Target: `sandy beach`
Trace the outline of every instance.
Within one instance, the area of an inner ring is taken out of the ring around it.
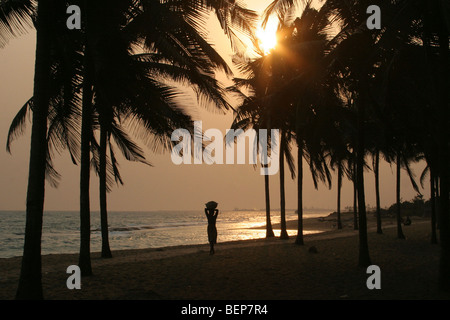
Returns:
[[[146,299],[155,300],[314,300],[329,299],[333,300],[412,299],[450,299],[450,295],[437,291],[438,266],[440,251],[439,246],[430,244],[430,220],[414,217],[411,225],[402,227],[407,240],[397,240],[394,219],[388,218],[383,219],[383,235],[375,234],[375,218],[369,214],[369,248],[372,262],[381,268],[381,290],[369,290],[366,285],[368,275],[364,269],[358,267],[358,232],[354,230],[351,215],[343,215],[343,230],[336,230],[334,218],[326,218],[323,222],[316,219],[304,219],[305,230],[323,229],[324,233],[305,235],[305,246],[294,245],[297,227],[295,220],[288,223],[289,240],[267,239],[220,243],[220,233],[215,255],[210,256],[208,244],[202,245],[119,251],[113,251],[113,259],[101,259],[99,253],[92,253],[93,276],[82,278],[81,290],[69,290],[66,286],[66,268],[70,265],[77,264],[78,256],[73,254],[49,255],[43,256],[43,277],[44,297],[49,300],[100,299],[138,300]],[[13,299],[17,288],[21,257],[0,259],[0,299],[5,300]],[[309,252],[311,247],[317,248],[316,253]]]

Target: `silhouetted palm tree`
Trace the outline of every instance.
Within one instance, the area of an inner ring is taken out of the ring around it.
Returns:
[[[45,190],[45,170],[47,162],[47,116],[50,100],[51,59],[57,33],[54,31],[60,29],[66,23],[57,17],[61,2],[51,1],[40,1],[36,4],[30,1],[10,1],[1,2],[0,29],[2,35],[1,42],[3,46],[10,36],[23,32],[23,21],[31,21],[30,16],[35,13],[34,23],[36,30],[36,51],[33,110],[30,157],[27,198],[26,220],[24,250],[18,289],[16,295],[17,299],[43,299],[41,276],[41,242],[43,213]]]
[[[38,5],[36,23],[37,40],[35,70],[34,91],[34,109],[32,121],[32,127],[29,174],[28,181],[25,238],[20,279],[16,295],[17,299],[43,299],[41,277],[41,241],[43,212],[45,188],[45,167],[47,155],[46,137],[47,129],[47,113],[49,101],[49,77],[50,73],[52,40],[51,39],[51,30],[56,24],[54,3],[50,1],[40,1]]]
[[[265,186],[265,197],[266,217],[266,238],[271,238],[275,236],[273,230],[271,221],[270,200],[270,193],[269,176],[267,173],[265,176],[264,174]]]
[[[264,96],[260,98],[257,96],[246,98],[237,109],[235,118],[231,129],[242,129],[253,128],[258,129],[262,128],[270,130],[272,128],[267,124],[273,122],[278,123],[279,119],[275,115],[271,115],[271,109],[267,107],[266,101],[263,102]],[[292,177],[295,178],[295,173],[290,143],[293,138],[290,130],[280,129],[280,142],[269,142],[270,144],[275,143],[279,143],[279,168],[280,190],[280,239],[290,239],[287,232],[285,198],[285,165],[287,162]],[[268,214],[271,214],[266,212],[267,217],[266,232],[270,237],[272,228]],[[268,178],[265,179],[266,201],[266,210],[271,209],[267,207],[268,187]],[[245,84],[248,85],[258,77],[254,77]],[[240,85],[243,85],[243,79],[239,79]],[[277,124],[274,126],[280,128]],[[236,91],[235,87],[232,91]],[[257,72],[253,75],[259,74]]]
[[[436,173],[434,171],[436,167],[434,164],[436,161],[436,155],[435,148],[433,148],[433,143],[430,141],[428,147],[432,147],[430,149],[426,148],[428,150],[424,152],[424,158],[427,164],[427,165],[422,172],[420,179],[421,186],[424,188],[424,183],[427,173],[429,176],[430,194],[431,216],[431,235],[430,240],[432,244],[438,244],[437,233],[437,204],[438,196],[437,198],[438,181]]]
[[[449,201],[450,187],[450,175],[449,160],[450,156],[449,143],[449,114],[448,109],[450,101],[448,97],[448,88],[450,84],[450,73],[449,44],[448,46],[450,31],[450,10],[448,3],[443,2],[427,4],[425,24],[432,23],[432,19],[437,19],[437,34],[439,41],[439,56],[440,72],[437,73],[439,98],[438,111],[439,118],[437,123],[439,130],[438,140],[439,152],[439,162],[438,166],[439,170],[440,198],[440,215],[439,219],[440,225],[440,236],[441,254],[439,270],[439,285],[442,290],[450,291],[450,280],[448,276],[448,270],[450,270],[450,205]]]
[[[401,206],[400,187],[401,183],[400,179],[401,173],[401,158],[400,151],[397,155],[396,172],[396,202],[397,206],[396,210],[397,230],[397,237],[400,239],[405,239],[405,237],[403,233],[401,223],[402,225],[401,210]]]
[[[285,240],[289,239],[289,236],[287,232],[286,216],[285,183],[285,161],[292,166],[293,165],[292,160],[290,149],[290,143],[291,135],[289,131],[281,129],[280,132],[280,155],[279,166],[280,188],[280,239]],[[291,177],[294,178],[294,176]]]
[[[380,154],[380,150],[376,150],[373,159],[373,167],[375,182],[376,204],[376,210],[377,228],[377,232],[378,234],[382,234],[382,227],[381,214],[380,197],[380,193],[379,174]]]
[[[240,106],[235,109],[235,116],[230,129],[237,130],[242,130],[255,129],[258,134],[260,129],[270,130],[270,126],[269,121],[266,122],[261,106],[258,102],[256,98],[246,96],[240,89],[239,85],[228,88],[229,92],[237,93],[243,101]],[[265,204],[266,214],[266,238],[270,238],[274,236],[271,220],[270,194],[269,175],[265,173],[264,178]],[[267,139],[267,151],[269,154],[271,146],[271,141]],[[262,162],[261,167],[269,167],[269,164],[263,164]],[[240,80],[242,86],[244,82],[243,79]],[[246,80],[245,86],[249,85]],[[231,139],[227,142],[230,143]],[[258,140],[259,136],[257,136]]]

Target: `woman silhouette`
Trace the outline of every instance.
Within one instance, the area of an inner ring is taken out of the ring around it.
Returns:
[[[210,244],[210,255],[213,255],[215,253],[214,248],[214,244],[216,244],[217,240],[217,236],[216,221],[218,214],[219,210],[217,208],[216,210],[217,204],[218,203],[212,202],[208,202],[206,205],[205,212],[208,222],[207,233],[208,231],[208,240]]]

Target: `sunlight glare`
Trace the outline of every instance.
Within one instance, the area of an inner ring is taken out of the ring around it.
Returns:
[[[260,41],[260,45],[265,54],[269,54],[271,50],[275,48],[277,44],[277,34],[276,36],[278,25],[278,20],[274,18],[275,19],[269,19],[265,29],[260,26],[256,32],[256,36]]]

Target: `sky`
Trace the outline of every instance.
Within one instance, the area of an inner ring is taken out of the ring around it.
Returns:
[[[120,157],[120,169],[125,184],[114,188],[108,196],[108,210],[113,211],[199,210],[201,210],[206,202],[213,200],[219,203],[219,209],[225,210],[242,209],[263,209],[265,205],[264,186],[264,177],[251,165],[173,165],[169,152],[162,154],[153,154],[141,144],[146,151],[147,158],[154,167],[128,162]],[[27,129],[22,136],[13,143],[11,155],[6,150],[6,139],[10,124],[18,110],[32,96],[33,88],[35,41],[35,32],[31,32],[12,41],[0,51],[0,105],[2,112],[0,118],[0,210],[25,210],[28,172],[30,132],[31,122],[27,123]],[[57,189],[46,185],[45,210],[79,210],[79,167],[72,164],[67,152],[55,156],[54,163],[62,178]],[[305,170],[304,179],[304,208],[335,210],[337,201],[336,178],[331,189],[321,183],[316,191],[313,185],[310,173]],[[395,202],[395,168],[384,162],[380,166],[381,204],[384,208]],[[233,114],[217,114],[198,107],[198,119],[202,120],[204,129],[215,128],[225,131],[231,125]],[[209,40],[231,65],[231,52],[228,41],[215,21],[211,21]],[[296,209],[297,182],[286,172],[286,207],[291,210]],[[366,187],[366,203],[370,206],[375,206],[375,198],[373,172],[368,170],[365,175]],[[270,176],[271,207],[275,210],[279,207],[279,175]],[[350,181],[344,179],[342,191],[342,208],[353,205],[353,188]],[[401,194],[402,200],[410,200],[416,195],[406,174],[402,170]],[[91,177],[91,210],[95,211],[99,210],[98,191],[98,177],[92,172]],[[245,2],[249,8],[261,12],[271,1],[247,0]],[[422,162],[413,166],[415,172],[418,177],[425,166]],[[425,189],[421,190],[425,198],[429,198],[428,188],[425,184]]]

